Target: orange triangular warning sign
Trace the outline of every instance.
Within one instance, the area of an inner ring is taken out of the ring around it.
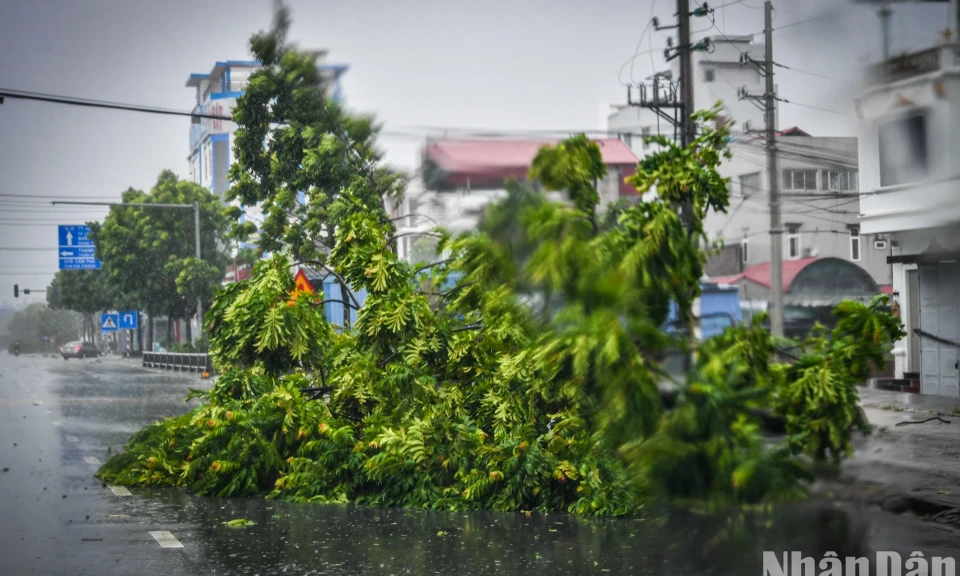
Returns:
[[[289,305],[293,306],[297,298],[303,293],[314,295],[315,291],[301,268],[297,273],[294,280],[295,285],[294,289],[290,292],[290,300],[288,301]]]

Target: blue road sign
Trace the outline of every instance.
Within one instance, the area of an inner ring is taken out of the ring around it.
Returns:
[[[59,225],[58,230],[58,247],[59,269],[63,270],[78,269],[101,269],[101,262],[95,258],[95,245],[89,237],[89,227],[85,225]]]
[[[118,325],[120,329],[138,329],[138,315],[137,311],[119,312],[119,323]]]
[[[101,327],[103,332],[108,332],[117,331],[119,324],[119,315],[115,313],[107,313],[101,315]]]

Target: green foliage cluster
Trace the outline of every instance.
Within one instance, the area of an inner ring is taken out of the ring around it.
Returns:
[[[195,312],[198,298],[208,307],[224,276],[227,258],[222,249],[229,225],[218,197],[200,185],[179,178],[171,171],[163,171],[150,192],[130,189],[122,194],[123,203],[200,204],[201,259],[195,258],[195,243],[194,216],[192,210],[125,206],[113,206],[103,223],[90,223],[91,237],[95,243],[97,256],[102,262],[100,285],[108,284],[111,303],[113,308],[144,310],[152,316],[166,316],[173,319],[190,318]],[[71,277],[72,285],[87,280]],[[90,287],[99,285],[91,280]]]
[[[809,352],[793,365],[771,364],[774,344],[758,320],[703,343],[673,409],[665,411],[658,386],[670,379],[655,359],[667,346],[681,344],[661,330],[672,300],[688,312],[704,256],[671,207],[686,198],[669,194],[670,166],[682,171],[668,145],[661,164],[643,165],[635,180],[642,188],[664,179],[659,198],[622,209],[617,226],[605,231],[595,224],[594,155],[582,152],[590,144],[578,139],[539,156],[535,166],[550,187],[581,190],[582,205],[534,201],[521,215],[527,238],[540,240],[524,266],[516,266],[508,247],[480,233],[442,241],[451,259],[423,271],[399,261],[390,246],[390,223],[357,209],[338,228],[329,264],[354,290],[366,289],[369,294],[352,329],[339,332],[326,322],[317,301],[304,294],[291,306],[286,295],[292,285],[289,261],[281,255],[257,265],[252,279],[223,289],[207,317],[214,359],[223,372],[203,405],[183,416],[154,424],[133,438],[126,451],[107,463],[99,474],[113,482],[188,486],[199,493],[222,496],[264,494],[297,501],[332,501],[447,509],[564,510],[579,514],[620,515],[635,512],[647,497],[703,504],[760,502],[799,495],[807,472],[798,456],[837,457],[849,451],[850,425],[856,424],[856,385],[901,327],[878,307],[848,302],[838,307],[839,323],[831,337],[808,341]],[[765,448],[757,411],[772,408],[786,419],[789,441],[773,450]],[[522,284],[560,296],[557,313],[539,318],[514,291]],[[690,162],[704,170],[705,192],[693,205],[725,207],[724,195],[711,199],[716,154],[691,155]],[[723,135],[704,123],[696,147],[718,147]]]
[[[883,310],[883,297],[869,304],[845,302],[836,309],[840,320],[830,336],[817,334],[805,343],[795,364],[773,363],[775,345],[759,319],[695,346],[693,370],[676,381],[660,361],[667,349],[689,349],[690,343],[662,330],[673,302],[682,321],[690,323],[705,259],[703,218],[728,206],[726,181],[716,170],[726,153],[726,129],[715,127],[717,109],[696,114],[697,137],[686,149],[659,137],[660,152],[646,157],[630,180],[642,194],[655,189],[655,197],[598,214],[598,183],[606,174],[598,146],[581,135],[539,151],[530,173],[546,190],[566,192],[569,202],[556,202],[514,186],[504,205],[491,207],[483,231],[454,238],[443,234],[437,249],[448,257],[421,267],[397,259],[393,227],[380,204],[399,181],[375,164],[370,121],[352,118],[323,98],[312,59],[284,46],[287,13],[280,11],[277,30],[254,37],[255,56],[267,66],[255,74],[239,104],[234,195],[246,204],[263,203],[267,217],[259,231],[262,248],[310,261],[367,297],[354,324],[339,330],[326,322],[321,301],[304,294],[289,304],[292,259],[279,254],[256,265],[252,279],[222,289],[207,316],[211,353],[222,374],[210,391],[194,393],[205,402],[185,415],[148,426],[97,473],[102,479],[123,484],[186,486],[199,493],[221,496],[265,494],[293,501],[344,502],[437,509],[558,510],[590,515],[631,515],[652,499],[702,506],[764,503],[802,495],[808,460],[838,459],[850,451],[851,426],[859,424],[856,385],[903,332],[898,320]],[[786,422],[787,440],[769,448],[760,428],[765,411],[779,415]],[[677,397],[665,404],[663,387],[672,387]],[[297,200],[296,190],[307,190],[305,203]]]

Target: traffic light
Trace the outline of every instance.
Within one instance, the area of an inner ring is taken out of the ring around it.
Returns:
[[[19,296],[19,288],[18,284],[14,284],[14,294],[15,298],[18,298]]]

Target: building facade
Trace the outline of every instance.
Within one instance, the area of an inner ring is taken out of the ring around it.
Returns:
[[[867,272],[878,285],[891,285],[891,270],[886,258],[890,255],[890,243],[884,234],[866,233],[860,229],[859,212],[858,138],[846,137],[816,137],[794,128],[778,134],[776,139],[782,228],[783,258],[785,262],[809,258],[838,258],[855,264]],[[710,213],[704,224],[708,237],[723,242],[724,251],[707,266],[710,275],[729,275],[738,273],[758,264],[769,262],[771,250],[769,193],[770,185],[767,168],[765,139],[752,136],[736,138],[730,145],[732,158],[720,165],[719,172],[729,179],[730,205],[727,213]]]
[[[894,349],[897,377],[918,383],[921,393],[960,397],[960,216],[960,168],[956,160],[960,152],[960,44],[947,41],[931,48],[907,54],[875,66],[868,71],[868,87],[857,102],[860,135],[861,195],[861,232],[890,236],[892,249],[893,294],[908,334]]]

